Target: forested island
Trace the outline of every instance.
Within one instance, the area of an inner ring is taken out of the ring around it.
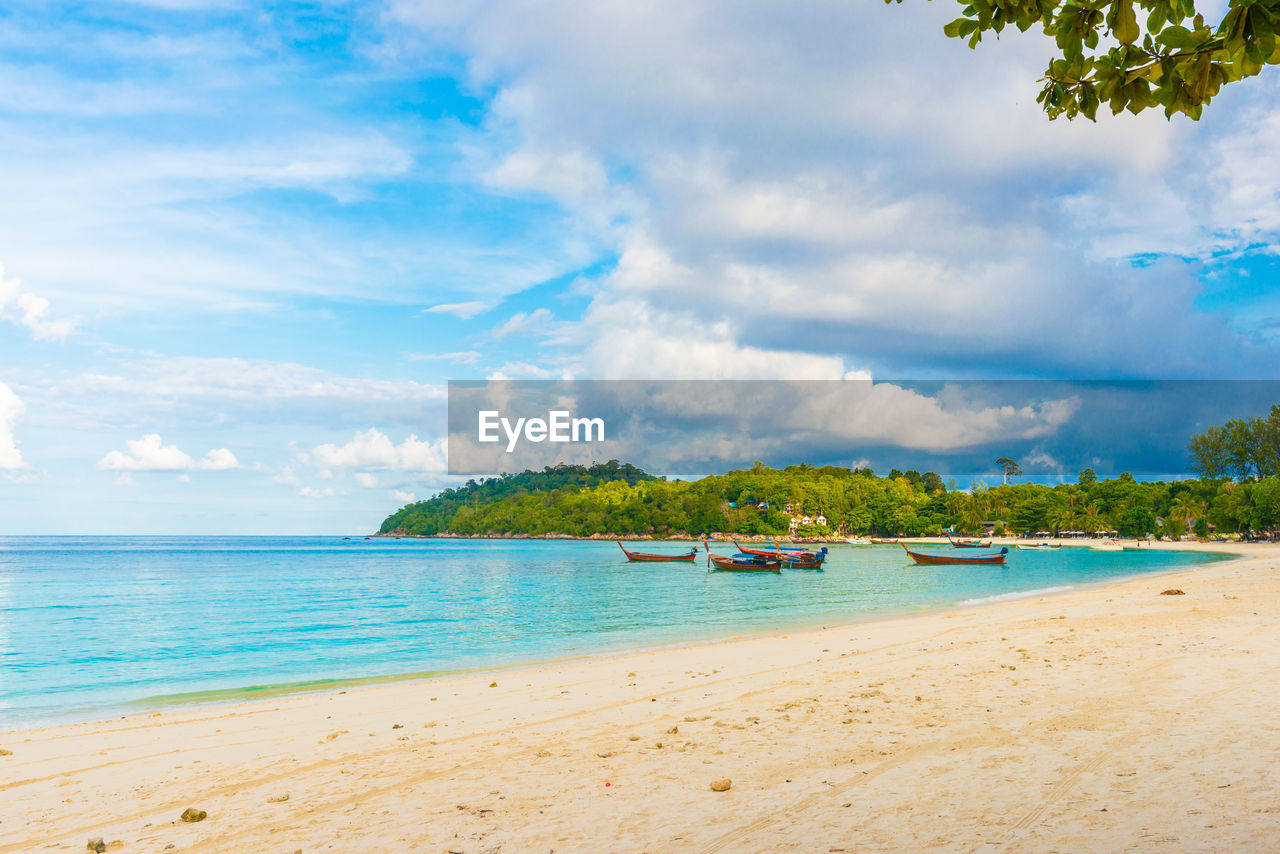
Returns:
[[[475,481],[403,508],[386,519],[379,532],[395,535],[697,537],[717,532],[814,538],[837,535],[937,535],[950,528],[962,534],[1112,531],[1123,537],[1162,536],[1177,538],[1190,533],[1203,537],[1280,528],[1280,477],[1248,475],[1239,481],[1206,478],[1161,482],[1139,481],[1127,474],[1100,480],[1087,468],[1075,482],[1051,486],[1019,482],[989,487],[978,481],[962,489],[933,472],[893,471],[878,477],[872,470],[800,464],[776,470],[757,462],[753,467],[690,481],[660,479],[631,466],[612,461],[595,467],[562,466]]]

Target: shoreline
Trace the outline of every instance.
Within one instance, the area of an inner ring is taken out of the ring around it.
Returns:
[[[1280,746],[1280,731],[1265,712],[1280,701],[1280,653],[1273,641],[1280,611],[1280,547],[1248,545],[1244,557],[1041,596],[836,626],[510,669],[16,731],[0,736],[6,821],[0,851],[83,850],[86,838],[120,839],[125,851],[315,850],[337,842],[339,850],[398,851],[421,844],[459,851],[604,848],[634,850],[1004,849],[1258,850],[1280,843],[1280,817],[1269,759]],[[190,825],[176,819],[187,805],[208,810],[208,820]],[[708,781],[731,777],[730,792],[710,792]],[[1158,595],[1168,585],[1186,589],[1183,596]]]
[[[508,673],[554,665],[589,662],[634,654],[687,649],[736,640],[762,639],[835,627],[853,627],[900,619],[948,614],[956,610],[1093,589],[1140,578],[1152,578],[1189,571],[1187,566],[1114,576],[1050,589],[1015,591],[951,603],[842,615],[824,622],[816,617],[797,617],[795,621],[755,627],[746,626],[727,634],[712,634],[689,639],[647,642],[636,645],[632,642],[595,653],[554,655],[545,657],[512,660],[479,666],[420,671],[406,671],[358,676],[317,677],[293,682],[245,685],[168,694],[157,694],[106,706],[71,709],[14,725],[0,725],[0,742],[10,733],[46,727],[105,722],[164,713],[237,706],[255,700],[311,696],[402,683],[427,683],[459,676]],[[1198,552],[1215,559],[1195,567],[1202,568],[1229,561],[1221,557],[1235,554],[1235,560],[1247,559],[1255,544],[1237,544],[1237,549],[1221,549],[1225,543],[1163,543],[1150,547],[1154,550]],[[917,538],[903,542],[946,544],[946,538]]]

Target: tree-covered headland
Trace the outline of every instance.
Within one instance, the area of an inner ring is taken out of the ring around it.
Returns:
[[[1088,468],[1074,482],[1052,485],[1013,482],[1016,462],[1001,458],[1008,484],[989,486],[977,481],[962,489],[933,472],[896,471],[878,477],[872,470],[801,464],[778,469],[762,465],[690,481],[668,481],[615,461],[590,467],[562,466],[475,481],[405,507],[386,519],[379,530],[386,534],[484,536],[517,535],[694,536],[721,533],[811,537],[834,535],[938,535],[948,528],[967,535],[983,533],[993,521],[998,534],[1116,531],[1122,537],[1231,534],[1280,529],[1280,408],[1276,406],[1268,418],[1234,420],[1192,437],[1189,449],[1198,478],[1170,482],[1140,481],[1128,474],[1101,480]]]

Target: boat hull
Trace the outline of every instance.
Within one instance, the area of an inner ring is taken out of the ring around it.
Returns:
[[[909,549],[904,544],[902,547],[909,557],[918,565],[992,565],[1004,563],[1008,552],[1007,547],[1003,547],[1000,552],[992,554],[966,555],[945,555],[916,552]]]
[[[776,550],[755,549],[744,547],[735,540],[734,542],[741,553],[771,558],[778,558],[784,567],[790,569],[821,569],[826,556],[826,551],[816,552],[803,549],[790,549],[784,550],[779,546],[774,545]]]
[[[630,562],[694,562],[697,552],[696,548],[685,554],[673,555],[667,555],[629,551],[619,542],[619,546]]]
[[[765,572],[780,573],[782,564],[780,560],[761,558],[759,560],[745,561],[731,557],[725,557],[714,555],[709,555],[710,561],[716,570],[723,571],[752,572]]]

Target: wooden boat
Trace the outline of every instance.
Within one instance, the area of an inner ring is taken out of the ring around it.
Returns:
[[[824,546],[820,551],[790,547],[783,547],[774,542],[774,550],[758,549],[744,547],[735,540],[734,544],[738,547],[740,553],[759,556],[780,558],[784,567],[792,569],[821,569],[827,555],[827,550]]]
[[[764,571],[776,573],[780,573],[782,562],[780,558],[742,553],[736,554],[730,557],[719,556],[711,553],[708,543],[707,547],[708,563],[714,565],[717,570],[728,571]]]
[[[1040,543],[1024,544],[1018,544],[1017,547],[1020,550],[1059,550],[1062,546],[1059,544],[1052,544],[1045,542],[1038,542]]]
[[[845,539],[845,543],[852,545],[867,545],[873,543],[870,539],[862,537],[854,537]]]
[[[975,554],[958,554],[953,552],[946,554],[933,554],[913,551],[902,543],[902,547],[916,564],[931,565],[956,564],[1004,564],[1008,551],[1008,547],[1002,547],[1000,551],[995,553]]]
[[[630,562],[692,562],[696,559],[697,550],[696,546],[687,553],[673,555],[628,551],[619,540],[618,544]]]
[[[992,541],[988,541],[984,542],[977,539],[964,539],[956,540],[948,536],[948,540],[953,547],[960,548],[989,548],[993,545]]]

